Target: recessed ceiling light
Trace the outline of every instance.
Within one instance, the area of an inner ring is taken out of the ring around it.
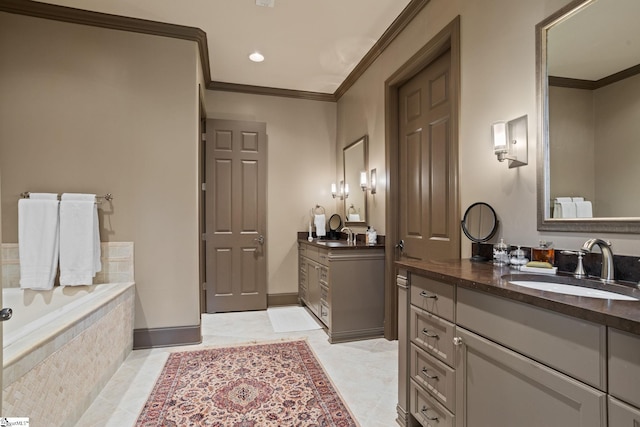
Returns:
[[[263,55],[258,52],[253,52],[253,53],[249,55],[249,59],[254,62],[261,62],[265,59]]]

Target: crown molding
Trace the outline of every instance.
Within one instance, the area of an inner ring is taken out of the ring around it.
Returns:
[[[198,45],[202,69],[207,89],[213,90],[295,98],[328,102],[336,102],[364,73],[421,10],[428,4],[430,0],[412,0],[357,65],[333,94],[285,89],[212,81],[206,33],[199,28],[91,11],[28,0],[0,0],[0,11],[5,12],[64,22],[132,32],[193,41]]]
[[[215,81],[212,81],[207,84],[207,89],[211,90],[263,95],[285,97],[328,102],[335,102],[336,98],[333,94],[316,92],[304,91],[258,86],[231,83]]]
[[[383,34],[380,38],[356,66],[334,93],[335,99],[339,100],[364,73],[416,16],[431,0],[411,0],[411,1]]]

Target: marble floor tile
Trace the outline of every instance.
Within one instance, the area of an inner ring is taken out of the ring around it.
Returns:
[[[388,341],[382,338],[344,343],[330,344],[323,330],[275,333],[271,327],[266,311],[235,313],[203,314],[202,319],[203,344],[133,351],[114,375],[91,406],[77,423],[76,427],[133,426],[167,359],[170,352],[190,350],[216,346],[224,346],[254,342],[264,342],[306,338],[336,388],[362,427],[392,427],[396,425],[398,341]]]

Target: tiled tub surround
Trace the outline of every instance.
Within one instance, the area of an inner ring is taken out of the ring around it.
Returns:
[[[113,283],[120,283],[129,282],[134,280],[133,256],[134,248],[133,242],[101,242],[101,255],[102,271],[98,272],[92,284]],[[1,249],[2,271],[2,288],[20,288],[20,267],[18,243],[3,243]]]
[[[3,375],[3,416],[29,417],[32,426],[73,426],[132,350],[133,338],[134,298],[134,282],[121,283],[74,287],[74,294],[83,294],[83,296],[35,320],[36,324],[26,325],[25,329],[33,329],[28,333],[22,333],[19,328],[6,334],[5,339],[10,343],[4,346]],[[18,300],[47,301],[65,297],[64,292],[66,288],[55,287],[52,291],[23,291],[19,289],[7,289],[7,303],[13,297]]]
[[[13,308],[14,318],[4,323],[3,398],[3,416],[29,416],[32,426],[71,426],[81,416],[131,351],[133,342],[134,290],[133,242],[103,242],[101,246],[102,269],[93,281],[99,285],[66,287],[55,286],[50,292],[19,289],[20,269],[17,244],[2,244],[3,286],[4,306]]]

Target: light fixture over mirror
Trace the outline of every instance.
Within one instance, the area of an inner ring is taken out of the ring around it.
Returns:
[[[640,0],[580,0],[574,1],[536,26],[536,44],[538,104],[538,230],[599,232],[640,233],[640,198],[635,197],[640,176],[640,150],[637,141],[640,134],[640,47],[640,28],[637,24],[637,18],[640,14]],[[553,203],[563,197],[580,198],[592,201],[593,218],[554,218]]]
[[[344,167],[343,172],[345,187],[349,185],[359,185],[362,190],[362,172],[368,170],[368,137],[365,135],[353,142],[343,149],[343,163]],[[365,174],[365,191],[355,191],[349,194],[348,202],[345,198],[344,208],[346,225],[365,225],[367,221],[367,193],[368,183],[366,183],[366,171]]]

